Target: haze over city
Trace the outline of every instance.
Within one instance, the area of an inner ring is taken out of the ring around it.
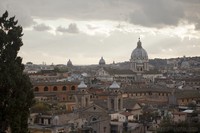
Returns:
[[[130,58],[130,54],[136,47],[139,36],[141,39],[142,45],[147,51],[150,59],[157,58],[167,58],[187,56],[199,56],[200,46],[200,16],[200,2],[197,0],[145,0],[88,0],[84,1],[76,0],[61,0],[57,1],[49,0],[36,1],[24,0],[17,1],[11,0],[0,0],[0,14],[3,14],[7,9],[10,17],[15,15],[23,29],[24,34],[23,39],[24,44],[21,48],[19,55],[23,58],[23,62],[25,63],[30,61],[36,64],[41,64],[42,62],[58,64],[66,64],[70,58],[75,65],[97,64],[102,55],[107,63],[128,61]]]

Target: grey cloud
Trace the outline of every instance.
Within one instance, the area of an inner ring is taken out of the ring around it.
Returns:
[[[79,30],[76,24],[74,23],[70,23],[72,24],[69,24],[68,28],[60,27],[62,26],[57,27],[57,31],[59,32],[66,33],[64,32],[73,33],[79,33]]]
[[[199,23],[195,25],[195,29],[198,30],[200,30],[200,23]],[[200,20],[199,19],[199,21],[200,21]]]
[[[35,25],[33,28],[34,30],[39,31],[46,31],[51,30],[51,27],[46,25],[42,23],[42,24]]]
[[[28,7],[24,6],[23,4],[19,4],[19,3],[20,2],[16,1],[0,0],[0,15],[4,13],[7,10],[9,14],[9,17],[14,16],[16,16],[17,21],[18,19],[18,24],[23,26],[24,27],[28,27],[36,23],[32,20],[34,19],[32,18]]]
[[[99,28],[94,26],[93,26],[89,24],[87,25],[86,25],[89,30],[94,30]]]
[[[154,27],[161,28],[164,26],[176,26],[180,21],[184,20],[197,25],[200,23],[199,19],[195,19],[195,17],[191,18],[192,15],[200,16],[200,4],[199,0],[192,0],[188,2],[188,0],[116,0],[90,0],[84,1],[76,0],[70,1],[72,0],[59,0],[59,2],[51,0],[51,1],[47,0],[39,1],[31,1],[31,5],[29,0],[22,0],[15,2],[11,0],[8,1],[4,0],[0,0],[0,6],[3,9],[10,9],[14,11],[12,12],[18,11],[20,16],[18,16],[21,23],[25,23],[30,25],[33,17],[44,19],[50,19],[55,20],[53,19],[61,18],[81,20],[106,20],[123,21],[127,21],[131,23],[140,25],[148,27]],[[22,15],[27,19],[23,19]]]
[[[68,29],[61,26],[59,26],[59,28],[58,26],[56,30],[59,32],[60,32],[64,33],[68,31]]]
[[[138,9],[132,13],[130,15],[130,22],[136,24],[145,26],[150,27],[161,27],[169,25],[177,25],[179,21],[183,18],[184,18],[184,9],[182,4],[173,0],[150,0],[146,1],[142,0],[135,0],[138,5]]]
[[[79,31],[79,30],[76,24],[75,23],[71,23],[68,28],[68,32],[71,33],[78,33]]]

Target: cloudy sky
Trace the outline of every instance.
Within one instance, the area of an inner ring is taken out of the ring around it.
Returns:
[[[139,37],[141,38],[143,48],[147,51],[150,59],[157,58],[166,58],[187,56],[200,56],[200,0],[0,0],[0,14],[8,10],[10,17],[15,15],[19,22],[19,24],[23,26],[24,32],[23,40],[24,44],[21,48],[19,55],[23,57],[23,63],[30,61],[36,64],[41,64],[42,62],[46,62],[46,64],[66,64],[70,58],[74,65],[97,64],[102,55],[107,63],[128,61],[130,58],[132,50],[135,48]]]

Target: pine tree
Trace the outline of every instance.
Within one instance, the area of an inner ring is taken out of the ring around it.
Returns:
[[[6,11],[0,18],[0,133],[1,133],[5,132],[9,127],[12,133],[27,133],[28,131],[28,119],[30,112],[29,110],[33,103],[33,99],[34,97],[30,80],[27,75],[23,74],[24,66],[22,63],[22,58],[18,56],[18,52],[23,44],[22,39],[23,34],[22,33],[22,27],[16,24],[19,22],[15,20],[15,17],[8,18],[8,12]]]

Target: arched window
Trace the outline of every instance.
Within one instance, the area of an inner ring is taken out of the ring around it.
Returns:
[[[53,91],[57,91],[57,86],[54,86],[53,89]]]
[[[36,86],[34,89],[35,92],[38,92],[39,90],[38,86],[37,88]]]
[[[96,121],[98,119],[94,117],[93,116],[92,121]]]
[[[118,110],[121,110],[121,99],[118,99]]]
[[[85,100],[86,104],[86,108],[89,104],[89,101],[87,97]]]
[[[114,99],[111,99],[111,109],[114,110]]]
[[[75,86],[73,86],[72,85],[71,90],[75,90]]]
[[[44,88],[44,91],[48,91],[48,87],[46,85]]]
[[[62,89],[62,91],[66,91],[67,90],[66,86],[63,86]]]
[[[69,96],[68,99],[71,100],[72,100],[72,96]]]

